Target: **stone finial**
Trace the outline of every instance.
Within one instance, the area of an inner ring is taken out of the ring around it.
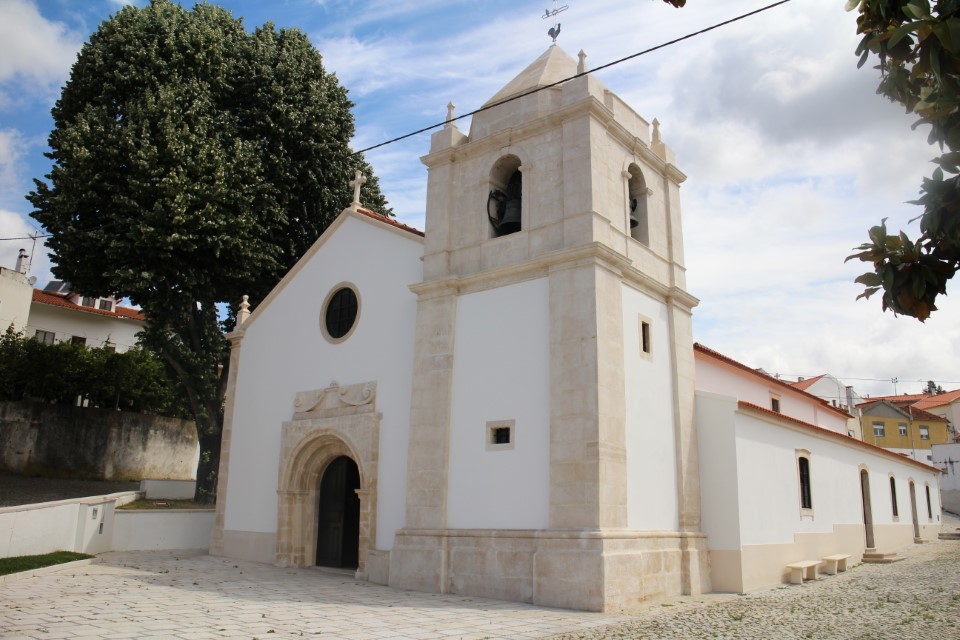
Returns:
[[[251,314],[249,309],[250,305],[248,301],[249,297],[248,295],[243,295],[242,300],[239,311],[237,315],[237,326],[241,327]]]
[[[578,54],[578,58],[579,60],[577,68],[577,73],[582,74],[586,72],[586,66],[585,61],[588,55],[581,49]]]
[[[652,121],[653,126],[653,130],[652,139],[653,143],[658,143],[662,142],[661,137],[659,126],[660,124],[658,119],[654,118],[653,123]]]
[[[444,127],[446,128],[450,128],[454,126],[453,122],[455,118],[455,105],[452,101],[447,104],[447,114]]]
[[[349,182],[349,185],[354,188],[354,193],[353,200],[351,207],[355,209],[361,207],[360,198],[360,192],[361,186],[367,182],[366,178],[360,170],[357,170],[355,174],[355,178]]]

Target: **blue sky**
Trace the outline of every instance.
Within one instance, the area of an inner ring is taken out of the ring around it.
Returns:
[[[891,378],[898,377],[897,392],[918,392],[921,380],[934,379],[949,387],[960,387],[955,357],[960,353],[959,293],[948,299],[926,324],[880,312],[878,301],[854,302],[859,289],[851,280],[864,268],[842,260],[866,238],[866,229],[886,216],[891,228],[905,228],[918,211],[904,202],[913,198],[935,152],[925,144],[925,132],[910,131],[911,118],[875,95],[876,70],[856,68],[855,15],[843,12],[844,0],[796,0],[751,18],[597,73],[598,78],[648,119],[659,118],[664,138],[688,179],[681,190],[689,290],[701,300],[694,319],[695,339],[745,363],[787,376],[833,373],[866,394],[893,393]],[[363,148],[442,120],[450,100],[461,114],[477,108],[550,45],[545,9],[568,5],[556,18],[563,26],[557,43],[573,56],[583,48],[589,69],[766,5],[766,0],[692,0],[680,11],[655,0],[487,0],[470,2],[430,0],[225,0],[221,2],[251,29],[267,21],[305,31],[350,93],[358,126],[353,148]],[[0,238],[22,236],[34,230],[24,196],[50,168],[43,154],[51,123],[49,113],[81,45],[100,24],[125,3],[115,0],[0,0]],[[429,133],[367,154],[397,215],[404,222],[422,228],[426,171],[417,158],[427,152]],[[0,265],[12,266],[18,249],[30,241],[0,241]],[[50,278],[48,260],[39,246],[31,270],[43,286]]]

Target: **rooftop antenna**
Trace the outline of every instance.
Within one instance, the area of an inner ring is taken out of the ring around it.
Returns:
[[[569,8],[567,4],[557,8],[557,0],[553,0],[554,8],[552,9],[546,9],[542,19],[552,18],[561,12]],[[548,34],[552,39],[555,45],[558,36],[559,36],[562,24],[558,23],[556,25],[548,30]]]

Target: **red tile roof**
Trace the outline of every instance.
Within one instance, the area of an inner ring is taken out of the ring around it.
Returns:
[[[699,343],[694,343],[694,350],[749,373],[769,383],[781,386],[814,401],[823,407],[839,414],[847,418],[854,417],[845,411],[834,406],[825,400],[796,387],[792,384],[761,372],[735,360],[706,347]]]
[[[909,402],[916,402],[924,399],[928,397],[928,394],[921,393],[919,394],[904,394],[900,395],[878,396],[871,397],[868,401],[860,404],[865,404],[872,401],[883,400],[894,402],[898,402],[902,401]]]
[[[940,394],[927,396],[916,402],[914,406],[923,409],[949,404],[960,399],[960,389],[950,391]]]
[[[791,384],[795,389],[803,390],[804,391],[814,384],[816,382],[823,378],[827,374],[823,374],[818,376],[799,381]]]
[[[366,209],[361,208],[357,208],[356,211],[361,214],[376,220],[421,237],[425,237],[425,233],[415,228],[402,223],[394,219]]]
[[[118,305],[114,306],[115,311],[108,311],[100,309],[78,305],[68,299],[70,294],[63,294],[33,289],[33,301],[40,303],[108,317],[136,320],[142,322],[146,322],[146,317],[140,310],[127,307],[122,307]]]
[[[867,449],[875,453],[880,453],[886,456],[921,467],[927,470],[932,470],[942,474],[942,469],[924,463],[850,436],[817,426],[781,413],[778,413],[751,403],[739,400],[738,405],[741,409],[746,409],[796,425],[823,435],[826,435],[839,440],[848,445],[852,445]]]

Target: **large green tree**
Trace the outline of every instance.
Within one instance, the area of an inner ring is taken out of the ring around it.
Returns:
[[[202,443],[196,498],[210,502],[215,496],[229,349],[221,330],[231,328],[236,309],[231,306],[226,323],[218,320],[218,306],[237,304],[245,293],[253,304],[262,299],[353,197],[348,181],[357,168],[369,175],[361,198],[366,206],[389,214],[370,167],[347,145],[355,130],[346,92],[302,32],[265,25],[250,32],[226,10],[205,3],[188,10],[167,0],[155,0],[143,9],[127,6],[102,24],[83,47],[52,113],[56,125],[49,138],[52,170],[27,197],[36,209],[32,214],[48,231],[55,274],[86,295],[124,295],[143,308],[149,320],[141,339],[161,356],[182,382]]]
[[[936,309],[935,301],[938,295],[946,293],[947,284],[960,265],[960,91],[960,0],[849,0],[846,8],[859,10],[858,32],[863,35],[857,51],[861,67],[872,54],[878,55],[882,77],[877,92],[904,107],[919,118],[914,126],[930,126],[928,141],[939,146],[943,154],[933,161],[939,166],[922,183],[919,199],[913,202],[922,207],[919,221],[920,235],[914,240],[903,232],[889,234],[884,221],[869,230],[869,239],[850,257],[871,263],[874,269],[856,279],[866,287],[860,297],[869,297],[882,289],[882,308],[924,320]]]

